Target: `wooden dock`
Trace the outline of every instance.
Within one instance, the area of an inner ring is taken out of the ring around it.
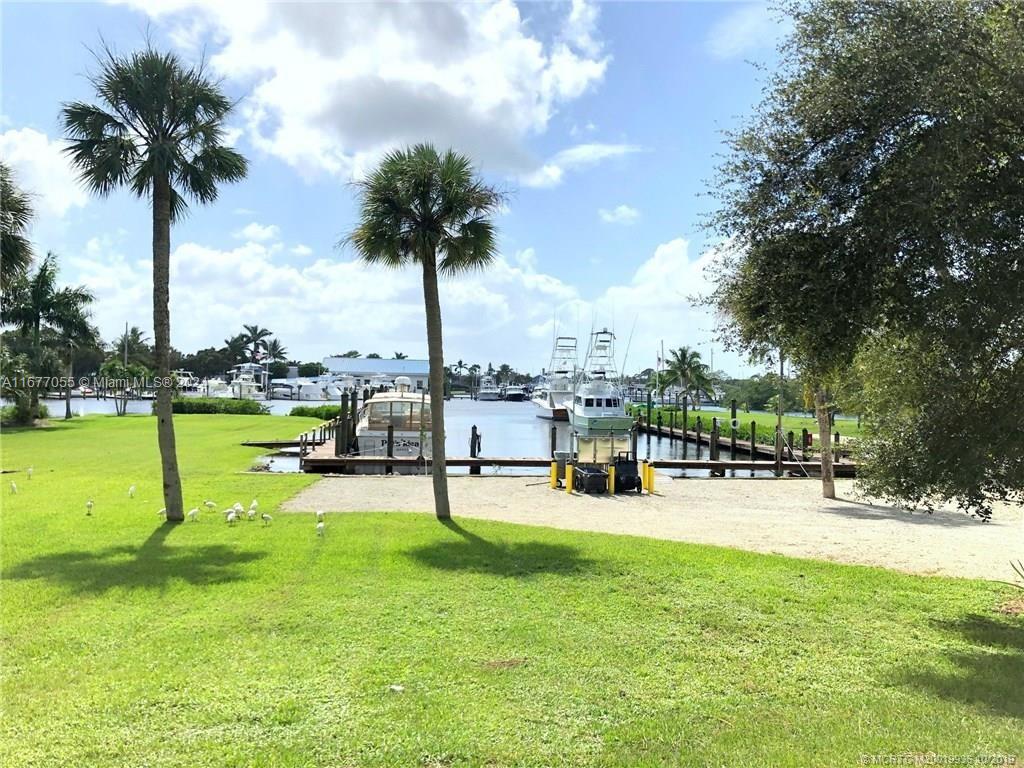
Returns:
[[[433,462],[428,458],[345,455],[335,457],[331,445],[316,447],[301,458],[302,471],[314,473],[333,473],[344,474],[359,468],[379,468],[382,475],[386,467],[418,467],[427,473]],[[677,470],[704,470],[724,476],[728,471],[771,471],[777,468],[786,473],[820,475],[820,462],[783,461],[779,467],[774,461],[755,460],[654,459],[650,462],[656,469]],[[485,467],[512,468],[549,468],[552,460],[546,457],[477,457],[446,457],[446,467],[466,467],[478,469]],[[836,477],[855,477],[856,466],[850,462],[836,462],[834,466]]]

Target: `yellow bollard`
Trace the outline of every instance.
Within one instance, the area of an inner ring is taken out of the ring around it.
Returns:
[[[550,489],[556,489],[558,485],[558,480],[557,461],[552,461],[550,471]]]
[[[565,472],[565,480],[566,490],[570,495],[573,491],[573,465],[567,462]]]
[[[609,465],[608,472],[608,490],[609,494],[615,494],[615,469],[614,465]]]
[[[647,461],[643,460],[641,463],[640,472],[640,477],[642,485],[642,490],[647,490],[648,484],[648,480]]]
[[[648,471],[648,476],[647,489],[649,494],[653,494],[655,491],[655,472],[654,468],[653,463],[649,463],[647,471]]]

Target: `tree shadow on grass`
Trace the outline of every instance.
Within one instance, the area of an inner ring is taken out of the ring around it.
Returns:
[[[210,585],[232,582],[242,579],[241,566],[265,557],[265,552],[240,552],[224,545],[168,547],[164,544],[168,534],[178,526],[172,523],[164,523],[151,534],[140,547],[118,546],[89,551],[68,551],[39,556],[5,569],[5,579],[45,579],[58,582],[79,594],[99,594],[115,588],[140,589],[160,589],[177,579],[196,585]]]
[[[947,658],[957,669],[951,672],[931,669],[914,671],[905,676],[904,681],[940,697],[983,708],[998,714],[1024,718],[1024,623],[1020,617],[997,618],[975,614],[956,621],[937,622],[936,626],[953,636],[974,646],[966,650],[961,647],[947,651]]]
[[[407,554],[421,564],[443,570],[479,573],[516,578],[528,578],[541,574],[578,575],[592,569],[596,561],[581,557],[577,548],[566,545],[545,543],[536,541],[503,543],[491,542],[467,530],[451,519],[441,524],[461,538],[454,540],[448,539],[408,550]]]

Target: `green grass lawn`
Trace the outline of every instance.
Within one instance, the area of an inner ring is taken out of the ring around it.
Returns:
[[[862,753],[1014,754],[1024,758],[1024,621],[994,611],[1011,589],[983,582],[920,577],[686,544],[472,521],[443,526],[424,514],[329,515],[324,539],[315,536],[313,516],[275,513],[272,526],[243,522],[231,528],[209,513],[196,523],[162,525],[154,420],[149,417],[92,417],[46,430],[3,434],[1,463],[8,470],[34,465],[36,476],[4,475],[2,523],[3,716],[0,720],[0,759],[5,766],[440,766],[855,765]],[[267,511],[312,480],[303,477],[241,474],[258,452],[236,445],[247,437],[293,436],[312,421],[266,416],[177,416],[187,506],[209,497],[222,504],[258,498]],[[91,494],[95,513],[86,518],[84,503]],[[6,487],[12,476],[20,487],[15,496]]]

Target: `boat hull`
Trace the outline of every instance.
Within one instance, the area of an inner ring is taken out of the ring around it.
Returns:
[[[481,401],[498,401],[500,398],[500,392],[478,392],[477,399]]]
[[[525,394],[521,392],[517,393],[506,394],[505,401],[514,402],[523,402],[525,399]]]
[[[553,407],[534,401],[538,409],[536,416],[545,420],[560,421],[568,421],[568,413],[566,408],[562,407]]]
[[[634,421],[632,417],[620,415],[602,416],[598,415],[588,416],[569,411],[568,418],[571,425],[578,430],[585,430],[591,433],[628,432],[632,429]]]

